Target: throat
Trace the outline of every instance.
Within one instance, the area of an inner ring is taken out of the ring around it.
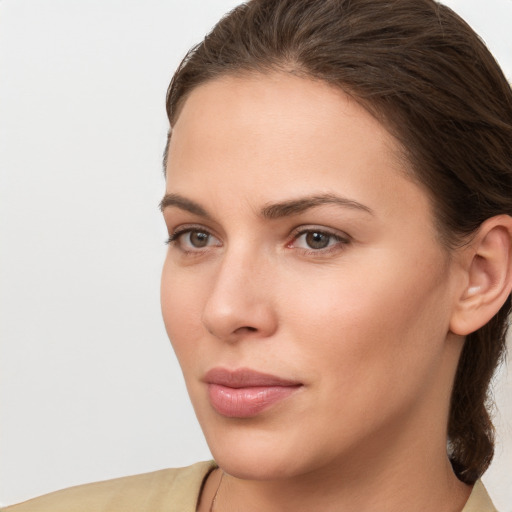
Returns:
[[[323,512],[334,512],[358,510],[360,512],[409,512],[413,509],[417,512],[460,512],[469,498],[472,488],[458,480],[452,472],[448,473],[444,481],[438,485],[428,485],[417,473],[415,477],[425,493],[407,492],[411,487],[404,481],[400,487],[391,482],[386,485],[375,485],[365,486],[361,480],[358,485],[341,485],[339,480],[335,486],[326,486],[314,479],[309,482],[302,478],[294,482],[289,480],[279,481],[255,481],[239,479],[227,474],[220,469],[215,469],[206,477],[198,504],[197,512],[228,512],[240,510],[247,512],[255,512],[263,510],[267,512],[282,512],[282,510],[293,510],[297,512],[309,512],[319,510]]]

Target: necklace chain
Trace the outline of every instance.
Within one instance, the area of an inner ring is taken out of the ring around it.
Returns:
[[[209,510],[209,512],[214,512],[214,509],[217,498],[222,482],[225,473],[221,470],[222,471],[220,479],[216,490],[211,503]]]

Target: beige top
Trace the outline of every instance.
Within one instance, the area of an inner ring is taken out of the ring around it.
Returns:
[[[3,512],[195,512],[199,495],[207,475],[217,467],[214,461],[198,463],[188,467],[175,469],[168,469],[73,487],[2,509]],[[468,501],[461,512],[497,512],[480,479],[475,485]]]

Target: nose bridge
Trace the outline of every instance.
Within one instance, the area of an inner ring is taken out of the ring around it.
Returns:
[[[275,330],[277,323],[272,301],[272,290],[264,284],[269,271],[267,258],[248,243],[248,245],[228,248],[223,256],[203,311],[203,323],[208,331],[218,338],[228,341],[232,341],[251,333],[252,336],[268,336]]]

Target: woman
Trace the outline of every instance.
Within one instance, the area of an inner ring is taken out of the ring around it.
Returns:
[[[162,309],[166,327],[181,365],[192,402],[216,462],[70,489],[11,508],[15,510],[264,510],[495,511],[479,479],[493,456],[493,435],[486,403],[488,383],[503,353],[512,285],[512,91],[494,60],[471,29],[448,9],[429,0],[254,0],[234,10],[184,59],[170,86],[166,105],[171,127],[165,155],[167,186],[161,205],[169,232],[169,249],[162,275]]]

